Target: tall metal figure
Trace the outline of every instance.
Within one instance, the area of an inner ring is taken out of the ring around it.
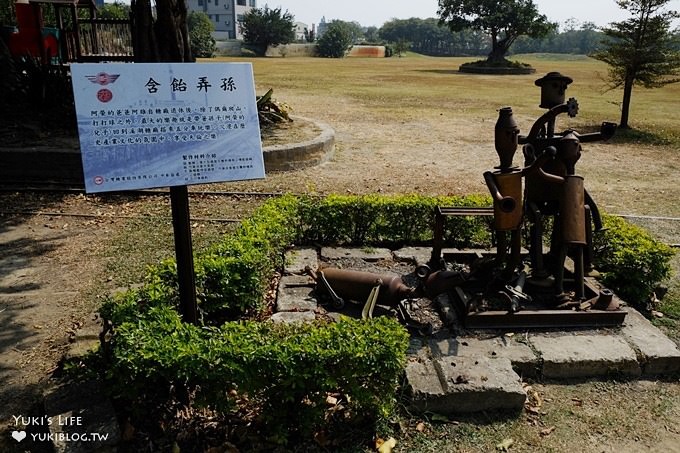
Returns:
[[[555,134],[555,125],[557,116],[565,113],[574,118],[578,112],[578,103],[574,97],[565,102],[566,89],[574,80],[557,72],[551,72],[534,82],[541,88],[541,107],[548,109],[534,124],[527,136],[518,136],[518,143],[522,144],[526,164],[534,163],[549,148],[555,148],[556,158],[540,166],[542,171],[527,175],[525,198],[527,217],[531,223],[530,240],[530,255],[532,263],[532,282],[547,285],[553,284],[548,278],[550,274],[543,261],[542,222],[545,215],[556,217],[551,236],[551,243],[549,256],[553,258],[552,274],[558,278],[556,288],[559,294],[563,292],[562,288],[565,244],[580,244],[576,249],[576,259],[583,262],[580,271],[584,274],[592,270],[592,221],[597,231],[603,227],[597,206],[583,186],[583,178],[575,174],[574,166],[580,155],[581,143],[609,139],[615,132],[616,124],[603,122],[599,133],[579,134],[570,129],[560,134]],[[566,220],[584,225],[583,232],[578,234],[578,238],[565,236],[563,225]],[[582,204],[583,215],[573,215]],[[576,288],[577,297],[582,297],[582,293]],[[583,281],[582,275],[576,279]]]

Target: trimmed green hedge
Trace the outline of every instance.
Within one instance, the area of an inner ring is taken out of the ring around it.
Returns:
[[[258,406],[274,431],[280,434],[289,429],[310,430],[324,422],[323,400],[328,392],[349,395],[353,412],[378,419],[387,415],[394,404],[396,386],[404,364],[409,335],[396,320],[381,318],[366,321],[344,320],[338,323],[283,326],[264,323],[230,321],[262,310],[265,293],[274,272],[282,266],[284,253],[292,244],[316,243],[342,245],[427,244],[432,238],[435,206],[489,206],[489,196],[446,197],[404,196],[359,196],[297,197],[288,195],[267,201],[219,244],[196,256],[195,263],[199,305],[203,328],[182,323],[177,312],[177,279],[174,261],[166,260],[150,272],[142,288],[125,293],[104,305],[101,313],[113,328],[109,347],[111,366],[107,374],[118,394],[132,400],[180,385],[195,391],[199,401],[224,411],[231,407],[230,390],[247,394]],[[621,219],[605,215],[606,232],[598,237],[598,266],[604,273],[604,283],[623,297],[641,301],[669,271],[670,249]],[[492,246],[488,217],[451,217],[446,219],[445,236],[447,243],[459,247]]]
[[[489,204],[489,197],[423,197],[414,195],[402,197],[354,196],[304,197],[285,196],[267,201],[219,244],[195,257],[197,289],[203,328],[182,323],[177,311],[178,297],[176,266],[173,260],[166,260],[150,271],[143,286],[120,295],[102,308],[102,315],[113,329],[108,348],[111,364],[107,375],[117,395],[129,401],[136,399],[162,401],[171,397],[167,389],[185,387],[195,393],[196,400],[220,410],[228,410],[232,401],[229,390],[235,390],[256,402],[269,426],[281,439],[288,430],[305,432],[324,422],[324,400],[327,393],[339,393],[349,398],[348,415],[378,420],[387,416],[394,405],[396,387],[405,362],[409,334],[395,319],[381,318],[364,321],[347,319],[337,323],[282,326],[266,323],[224,321],[260,312],[272,274],[283,264],[283,254],[290,245],[315,242],[371,245],[427,242],[432,238],[434,207],[438,205],[484,206]],[[470,218],[451,218],[445,229],[448,240],[460,246],[484,245],[490,242],[488,219]]]
[[[330,195],[320,199],[301,199],[300,212],[300,222],[302,229],[298,235],[298,243],[315,243],[341,245],[386,245],[421,244],[432,240],[434,216],[435,206],[485,207],[490,205],[491,197],[474,195],[464,196],[444,196],[436,197],[416,195],[389,196],[379,195],[350,196],[342,195]],[[491,237],[488,219],[477,217],[448,217],[445,226],[445,237],[453,246],[468,247],[490,245]]]
[[[652,292],[660,282],[668,278],[671,271],[670,261],[674,253],[672,248],[656,240],[644,229],[628,222],[623,218],[607,215],[603,215],[603,221],[604,231],[594,237],[596,267],[602,274],[601,282],[613,289],[621,298],[631,304],[644,309],[647,301]]]
[[[428,197],[416,195],[398,196],[349,196],[333,195],[323,198],[286,195],[267,201],[220,243],[195,257],[195,271],[199,309],[206,323],[219,324],[226,319],[236,319],[246,313],[261,311],[266,289],[275,270],[282,267],[285,250],[294,244],[365,245],[369,246],[384,245],[423,244],[432,241],[435,206],[489,206],[489,196],[441,197]],[[143,288],[125,297],[135,299],[143,306],[154,303],[157,299],[178,304],[178,287],[175,262],[170,258],[149,271]],[[447,243],[457,247],[489,247],[491,243],[490,219],[481,217],[448,217],[445,224],[445,236]]]
[[[145,398],[160,399],[170,387],[191,389],[197,403],[227,412],[235,407],[235,399],[246,395],[278,440],[285,440],[288,431],[307,435],[324,423],[325,399],[329,393],[340,393],[345,399],[346,410],[355,417],[367,416],[374,420],[388,415],[393,411],[398,378],[405,363],[409,334],[394,320],[384,317],[364,321],[346,318],[334,323],[317,323],[282,325],[269,322],[229,322],[219,327],[203,328],[182,322],[177,312],[167,305],[150,309],[134,322],[125,322],[117,327],[112,344],[114,352],[108,373],[119,395],[136,404],[143,404]]]

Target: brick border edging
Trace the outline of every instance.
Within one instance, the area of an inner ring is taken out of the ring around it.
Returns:
[[[287,171],[303,169],[321,164],[330,160],[334,152],[335,134],[334,130],[328,125],[324,123],[304,117],[294,116],[293,119],[298,119],[310,122],[320,128],[321,132],[313,139],[297,143],[267,146],[263,148],[263,154],[266,171]]]
[[[524,67],[520,68],[516,67],[495,67],[473,66],[467,66],[461,65],[459,68],[459,72],[470,74],[487,75],[527,75],[536,73],[536,69],[532,67]]]
[[[4,184],[17,185],[41,185],[48,184],[80,188],[84,187],[83,172],[79,147],[73,149],[62,147],[52,148],[48,146],[34,146],[23,148],[0,148],[0,179]],[[334,151],[335,133],[331,127],[324,123],[304,117],[292,117],[312,123],[321,129],[321,133],[311,140],[295,143],[263,147],[263,155],[266,171],[285,171],[296,170],[318,165],[327,161],[332,157]]]

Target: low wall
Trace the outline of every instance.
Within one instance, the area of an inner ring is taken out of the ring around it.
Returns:
[[[381,58],[385,57],[385,53],[386,49],[385,46],[370,46],[355,45],[351,49],[346,57],[360,57],[377,58]]]
[[[310,140],[297,143],[289,144],[267,146],[263,148],[263,156],[266,171],[285,171],[296,170],[318,165],[331,159],[334,151],[334,144],[335,132],[331,127],[323,123],[305,118],[297,117],[314,123],[321,131],[318,136]]]
[[[0,184],[15,187],[38,187],[47,185],[74,188],[84,188],[84,180],[80,150],[76,144],[71,148],[51,148],[47,146],[20,148],[0,148]],[[263,147],[263,155],[266,171],[290,171],[318,165],[329,160],[333,156],[335,132],[329,125],[309,119],[297,117],[314,123],[321,131],[315,138],[303,142]]]
[[[237,40],[230,40],[226,41],[216,41],[216,56],[241,56],[242,50],[242,42]]]
[[[460,72],[475,74],[496,75],[521,75],[534,74],[537,70],[532,67],[490,67],[467,65],[462,65],[458,68]]]
[[[265,54],[268,57],[309,57],[316,56],[316,45],[312,43],[293,43],[289,44],[285,44],[276,46],[269,46]]]

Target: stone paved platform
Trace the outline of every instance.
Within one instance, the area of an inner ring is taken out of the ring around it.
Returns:
[[[495,331],[469,331],[455,337],[440,335],[436,338],[414,338],[409,349],[406,377],[412,392],[412,409],[447,414],[498,409],[522,409],[526,398],[521,382],[527,378],[563,381],[578,379],[639,378],[680,373],[680,352],[677,345],[639,313],[631,308],[625,308],[627,315],[622,327],[602,329],[568,329],[557,332],[536,331],[501,332]],[[293,274],[282,278],[279,288],[279,300],[275,317],[277,322],[299,322],[312,319],[317,307],[312,292],[313,282],[302,274],[306,265],[317,269],[320,256],[329,261],[350,258],[369,262],[392,259],[396,262],[422,262],[429,254],[430,248],[409,247],[400,250],[335,248],[313,249],[298,249],[288,256],[286,273]]]

